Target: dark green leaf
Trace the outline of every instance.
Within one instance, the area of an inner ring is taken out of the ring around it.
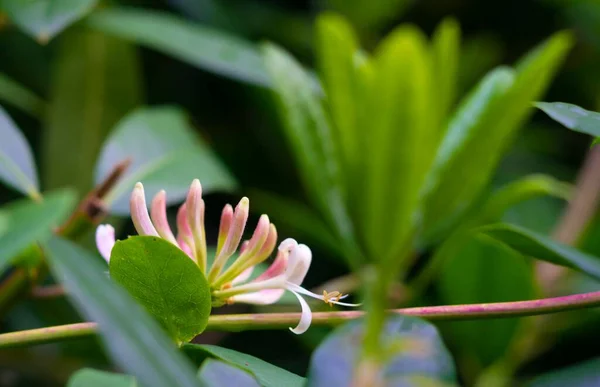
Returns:
[[[543,93],[572,43],[570,35],[560,32],[535,49],[518,64],[516,71],[504,68],[496,69],[482,81],[475,91],[466,98],[450,123],[447,133],[440,146],[428,184],[429,192],[424,208],[424,227],[427,240],[436,239],[449,230],[457,219],[463,214],[481,193],[488,183],[503,154],[520,126],[531,113],[530,104]]]
[[[479,231],[492,237],[502,242],[525,255],[538,259],[579,270],[597,279],[600,279],[600,259],[596,257],[586,254],[573,248],[554,241],[547,237],[527,229],[512,225],[504,224],[500,224],[481,227]]]
[[[41,43],[45,43],[68,26],[84,16],[91,11],[96,4],[97,0],[3,0],[0,4],[0,8],[5,11],[10,19],[23,30]]]
[[[392,0],[382,1],[360,0],[326,0],[326,3],[338,12],[342,13],[350,19],[352,23],[371,33],[381,27],[391,20],[400,17],[406,8],[411,4],[413,0]]]
[[[0,179],[10,186],[23,193],[33,198],[40,198],[37,172],[31,150],[25,138],[4,109],[0,106]]]
[[[96,168],[95,179],[97,184],[108,176],[117,163],[130,159],[132,163],[110,193],[104,199],[113,213],[124,215],[129,213],[129,196],[136,182],[141,181],[148,196],[152,197],[161,189],[166,189],[168,204],[183,200],[194,178],[200,178],[204,192],[219,190],[231,190],[236,187],[236,182],[226,168],[206,144],[195,135],[185,113],[177,107],[166,107],[143,108],[136,110],[121,120],[111,133],[103,147]]]
[[[435,143],[439,130],[433,124],[434,120],[431,113],[432,89],[431,63],[425,36],[414,27],[406,26],[394,30],[378,47],[373,58],[374,79],[369,103],[371,116],[371,121],[362,136],[364,144],[360,152],[366,153],[364,178],[360,185],[362,189],[353,188],[353,194],[361,196],[360,215],[355,222],[359,227],[370,257],[376,259],[393,261],[401,264],[411,242],[417,207],[425,176],[434,155]]]
[[[291,56],[276,46],[266,44],[264,51],[267,68],[272,77],[284,129],[295,157],[304,187],[313,203],[321,212],[328,222],[347,243],[351,244],[354,237],[351,223],[344,204],[343,183],[338,154],[329,121],[319,98],[312,90],[309,76]]]
[[[93,13],[88,19],[89,26],[102,31],[165,53],[200,68],[245,82],[261,86],[270,86],[270,80],[257,49],[253,44],[223,32],[189,22],[181,18],[164,13],[140,9],[112,8]]]
[[[442,261],[439,282],[439,297],[442,304],[451,304],[483,303],[526,300],[532,297],[534,292],[533,273],[530,263],[519,253],[493,239],[483,235],[473,237],[469,234],[455,237],[461,241],[449,240],[440,247],[439,252],[443,257],[434,257]],[[470,321],[448,324],[454,346],[462,353],[467,353],[479,361],[481,365],[487,366],[504,355],[511,344],[517,330],[519,319],[498,319],[486,321]],[[510,278],[510,286],[505,285]]]
[[[109,387],[107,386],[116,387],[137,387],[138,385],[136,381],[132,376],[103,371],[87,368],[83,368],[74,373],[68,381],[67,387]]]
[[[45,244],[49,262],[54,273],[67,290],[67,293],[78,309],[87,319],[97,322],[104,342],[111,357],[123,370],[137,378],[142,385],[150,387],[178,386],[195,387],[203,385],[196,377],[193,369],[160,327],[123,289],[110,281],[106,274],[106,267],[100,263],[98,259],[82,248],[68,241],[58,238],[54,238]]]
[[[122,286],[162,324],[176,342],[181,343],[188,342],[205,329],[211,310],[211,296],[209,284],[197,265],[181,250],[166,240],[157,237],[143,236],[134,236],[122,241],[117,241],[111,253],[110,266],[110,277]]]
[[[537,377],[525,386],[528,387],[563,387],[567,386],[588,387],[595,387],[600,385],[600,373],[597,372],[600,367],[600,358],[595,358],[577,364],[554,371],[548,373]]]
[[[387,344],[387,348],[382,348],[382,355],[387,357],[383,373],[387,385],[394,386],[417,386],[421,384],[409,382],[420,379],[433,380],[435,386],[455,383],[456,378],[453,361],[435,327],[429,323],[417,318],[406,316],[390,316],[386,321],[381,342]],[[317,349],[312,356],[309,368],[308,385],[314,387],[351,386],[356,364],[361,355],[364,330],[364,322],[360,320],[348,323],[334,331]]]
[[[190,358],[198,365],[208,357],[213,357],[235,365],[251,373],[263,387],[304,387],[305,379],[299,376],[261,360],[255,357],[225,348],[211,345],[206,345],[186,344],[183,349]]]
[[[45,106],[45,102],[34,93],[4,74],[0,73],[0,100],[4,101],[8,104],[10,104],[33,116],[38,117],[43,113]]]
[[[550,103],[540,102],[535,104],[536,106],[547,114],[556,121],[568,128],[578,132],[588,134],[596,137],[600,136],[600,113],[589,111],[575,105],[559,102]]]
[[[59,225],[67,216],[75,203],[75,196],[72,191],[62,190],[44,196],[43,200],[36,202],[28,200],[21,200],[0,208],[0,274],[10,261],[10,260],[34,242],[42,242],[52,235],[53,228]]]
[[[208,385],[212,387],[228,387],[232,386],[241,387],[261,387],[251,374],[237,367],[221,361],[212,359],[208,359],[203,362],[198,374],[198,377]]]
[[[112,126],[128,112],[141,102],[140,81],[141,72],[135,48],[126,42],[83,28],[73,28],[62,36],[55,60],[51,83],[49,112],[42,140],[43,180],[46,187],[74,186],[83,194],[93,187],[93,169],[102,143]]]

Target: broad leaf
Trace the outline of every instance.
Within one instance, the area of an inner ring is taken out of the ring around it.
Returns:
[[[527,300],[533,297],[533,274],[531,265],[522,255],[495,240],[483,235],[476,236],[464,235],[458,240],[449,240],[441,246],[438,254],[444,255],[432,257],[441,261],[441,267],[439,281],[439,297],[442,304],[490,303],[495,302]],[[519,319],[498,319],[486,321],[469,321],[445,324],[451,333],[450,338],[454,347],[458,348],[459,352],[468,354],[478,361],[481,365],[486,366],[505,355],[516,333]],[[510,286],[505,285],[510,278]]]
[[[598,372],[600,365],[600,358],[597,357],[592,359],[554,371],[548,373],[537,377],[525,385],[525,387],[562,387],[566,386],[589,387],[595,387],[600,385],[600,375]]]
[[[600,136],[600,113],[589,111],[575,105],[559,102],[550,103],[542,102],[534,104],[540,109],[553,119],[568,128],[578,132],[591,135],[596,137]]]
[[[34,93],[4,74],[0,73],[0,100],[12,105],[33,116],[38,117],[44,112],[45,106],[45,102],[38,96]]]
[[[42,137],[43,182],[46,187],[61,187],[67,185],[76,187],[82,195],[93,187],[93,169],[103,141],[110,130],[123,116],[141,102],[140,81],[141,72],[135,48],[128,43],[85,28],[78,27],[70,30],[61,37],[55,62],[51,81],[49,113]]]
[[[270,80],[257,48],[251,43],[217,30],[195,24],[178,17],[164,13],[153,11],[137,9],[117,8],[113,8],[95,12],[88,19],[88,24],[96,29],[165,53],[199,68],[252,84],[262,86],[270,86]]]
[[[80,312],[87,318],[98,323],[102,338],[111,357],[123,370],[137,378],[142,385],[152,387],[176,386],[197,387],[204,384],[197,380],[193,369],[183,355],[178,352],[174,344],[154,320],[120,287],[111,282],[106,275],[106,267],[100,263],[98,259],[82,248],[68,241],[58,238],[53,238],[44,245],[51,268],[57,277],[67,290],[67,293]]]
[[[456,383],[456,378],[453,361],[435,327],[429,323],[413,317],[405,316],[389,316],[386,322],[381,342],[388,345],[382,349],[382,355],[387,359],[383,371],[385,385],[419,386],[419,380],[425,382],[430,380],[433,386],[443,385],[452,385]],[[364,321],[360,320],[348,323],[337,329],[325,339],[312,356],[309,368],[308,385],[312,387],[351,386],[357,363],[361,355],[364,330]]]
[[[43,200],[36,202],[28,200],[20,200],[0,208],[0,274],[4,270],[12,258],[35,242],[42,242],[52,235],[53,228],[59,225],[68,215],[75,203],[75,196],[72,191],[62,190],[44,196]]]
[[[197,265],[181,250],[166,240],[157,237],[143,236],[134,236],[122,241],[117,241],[111,253],[110,272],[111,278],[122,286],[159,321],[177,343],[188,342],[205,329],[211,309],[211,296],[209,284]]]
[[[329,120],[322,106],[320,98],[311,89],[310,77],[292,57],[281,49],[272,45],[265,45],[264,52],[267,68],[272,78],[284,130],[295,157],[305,190],[313,203],[321,212],[329,224],[349,246],[354,240],[352,226],[344,204],[343,183],[338,155]]]
[[[120,387],[138,387],[136,380],[132,376],[103,371],[87,368],[83,368],[74,373],[70,378],[67,384],[67,387],[105,387],[109,386]]]
[[[499,224],[482,227],[479,231],[496,239],[527,256],[578,270],[600,280],[600,259],[596,257],[589,255],[569,246],[556,242],[545,236],[524,228],[512,225],[504,224]]]
[[[297,375],[268,363],[255,357],[225,348],[211,345],[207,345],[186,344],[182,348],[195,364],[199,364],[207,358],[213,357],[235,365],[251,373],[263,387],[279,387],[283,386],[290,387],[303,387],[305,383],[305,379]]]
[[[251,374],[237,367],[222,361],[212,359],[208,359],[203,362],[198,373],[198,378],[211,387],[228,387],[232,386],[241,387],[261,387]]]
[[[427,240],[438,239],[451,228],[456,221],[478,197],[489,182],[503,154],[520,126],[531,113],[531,102],[542,95],[572,43],[570,36],[564,33],[559,33],[535,49],[520,62],[514,71],[504,68],[496,69],[482,81],[475,91],[467,97],[449,124],[449,128],[438,151],[432,172],[429,177],[428,188],[428,196],[424,206],[424,231]]]
[[[182,110],[174,107],[154,107],[135,110],[118,123],[104,144],[96,166],[95,179],[97,184],[108,176],[116,164],[129,159],[131,163],[125,174],[107,196],[105,200],[115,214],[124,215],[129,213],[129,196],[136,182],[141,181],[144,185],[146,194],[151,197],[161,190],[166,190],[168,203],[173,203],[184,199],[191,183],[194,178],[200,178],[205,193],[216,190],[230,190],[236,187],[235,180],[216,156],[194,133],[186,115]]]
[[[25,138],[4,109],[0,106],[0,179],[10,186],[23,193],[33,198],[40,198],[39,186],[36,168],[31,150]]]
[[[371,258],[392,261],[402,264],[402,255],[411,243],[417,207],[426,172],[433,158],[438,129],[434,127],[431,113],[432,89],[431,65],[425,36],[418,30],[412,27],[400,27],[390,34],[378,47],[373,58],[374,81],[370,104],[371,119],[368,137],[363,134],[364,144],[360,152],[367,153],[364,180],[361,184],[362,189],[353,189],[354,194],[363,197],[360,205],[361,213],[355,223],[361,227],[361,233]]]
[[[44,44],[61,31],[91,11],[98,1],[95,0],[3,0],[0,7],[16,25],[33,37],[39,42]]]

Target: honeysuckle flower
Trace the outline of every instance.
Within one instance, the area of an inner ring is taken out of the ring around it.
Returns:
[[[341,302],[346,296],[336,291],[325,292],[321,295],[306,290],[301,285],[310,267],[312,256],[310,248],[289,238],[280,243],[273,263],[255,279],[250,279],[257,265],[269,258],[274,251],[277,243],[277,231],[266,214],[260,217],[253,234],[249,240],[242,242],[242,238],[249,214],[249,200],[244,196],[235,208],[227,204],[222,211],[216,252],[212,265],[208,268],[208,262],[204,222],[205,205],[202,196],[202,186],[196,178],[192,183],[185,201],[179,209],[177,216],[177,236],[172,231],[166,217],[166,191],[160,191],[153,199],[148,213],[143,185],[139,182],[135,186],[130,199],[131,218],[138,234],[160,237],[168,241],[182,250],[194,261],[206,276],[211,288],[213,306],[237,303],[264,305],[276,303],[287,290],[295,295],[301,306],[302,311],[299,325],[289,330],[297,334],[305,332],[311,324],[312,314],[309,305],[302,296],[307,296],[321,300],[330,305],[355,306],[360,305]],[[99,252],[109,262],[110,253],[115,243],[114,228],[109,225],[100,225],[96,232],[96,241]],[[237,251],[238,257],[229,264],[230,259]]]

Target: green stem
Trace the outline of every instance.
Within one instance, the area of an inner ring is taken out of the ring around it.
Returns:
[[[471,304],[406,308],[389,310],[386,313],[418,317],[438,321],[484,319],[539,315],[600,306],[600,291],[595,292],[535,300],[481,304]],[[265,330],[287,328],[296,324],[300,318],[300,313],[267,313],[265,314],[248,314],[214,315],[209,318],[207,330],[227,331],[234,332],[248,330]],[[79,323],[8,333],[0,334],[0,348],[46,343],[68,339],[89,336],[97,333],[97,325],[93,323]],[[366,314],[362,311],[340,311],[336,312],[315,312],[312,316],[312,324],[323,326],[336,326],[348,321],[358,319]]]

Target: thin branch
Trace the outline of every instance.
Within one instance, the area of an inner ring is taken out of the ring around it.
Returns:
[[[30,297],[37,299],[52,299],[62,297],[66,294],[64,287],[58,284],[57,285],[39,286],[35,287],[31,290]]]
[[[400,315],[413,316],[435,321],[443,320],[447,321],[502,318],[539,315],[600,306],[600,291],[595,292],[535,300],[481,304],[471,304],[406,308],[389,310],[388,313]],[[262,330],[286,328],[296,324],[300,320],[301,313],[265,313],[263,314],[242,314],[214,315],[210,316],[206,330],[210,330],[234,332],[248,330]],[[0,334],[0,348],[4,348],[28,345],[48,343],[63,340],[84,337],[97,334],[97,324],[88,322]],[[312,314],[312,324],[323,326],[336,326],[348,321],[360,318],[366,314],[362,311],[338,311],[334,312],[317,312]]]

